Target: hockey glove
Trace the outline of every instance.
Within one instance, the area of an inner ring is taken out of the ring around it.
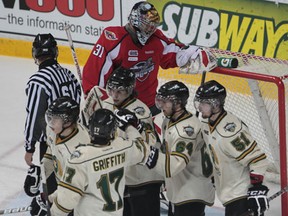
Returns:
[[[37,195],[40,193],[39,189],[41,181],[40,173],[41,173],[40,167],[35,165],[33,165],[28,169],[28,173],[25,180],[24,185],[24,190],[27,195],[32,197]]]
[[[117,118],[118,123],[118,127],[122,130],[125,131],[128,125],[131,125],[136,128],[139,132],[140,134],[143,130],[144,126],[142,122],[137,118],[136,114],[132,112],[127,109],[116,109],[114,112],[114,113]]]
[[[264,176],[252,173],[250,175],[251,182],[253,186],[250,188],[249,188],[247,193],[248,195],[248,205],[249,211],[253,212],[254,214],[254,216],[259,216],[265,211],[269,208],[269,203],[267,197],[267,195],[269,190],[266,185],[262,185],[262,183],[263,177]]]
[[[46,216],[47,214],[47,208],[46,201],[43,196],[43,194],[40,194],[33,198],[33,199],[30,206],[31,206],[30,214],[33,216]]]
[[[201,73],[208,72],[215,68],[217,66],[217,62],[216,57],[208,50],[203,48],[192,46],[187,47],[181,49],[176,55],[176,60],[177,64],[180,68],[179,73],[190,74],[196,74]]]
[[[159,150],[156,148],[152,146],[150,146],[150,153],[146,162],[146,166],[150,169],[154,168],[156,166],[159,155]]]

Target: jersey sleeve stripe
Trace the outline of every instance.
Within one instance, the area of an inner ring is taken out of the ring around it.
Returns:
[[[176,152],[172,152],[171,155],[173,156],[182,157],[180,158],[184,159],[185,163],[188,164],[189,162],[189,158],[184,154],[183,154]]]
[[[51,160],[52,160],[52,155],[50,154],[45,153],[44,156],[44,158]]]
[[[256,158],[255,158],[248,163],[248,166],[250,166],[250,165],[258,162],[259,161],[266,159],[266,157],[267,157],[265,153],[262,154]]]
[[[257,145],[256,141],[254,141],[250,147],[246,150],[239,156],[235,159],[239,161],[245,158],[249,153],[253,152],[253,151]]]
[[[170,162],[170,155],[167,151],[165,155],[166,157],[165,164],[165,168],[166,172],[165,170],[166,174],[166,177],[169,178],[171,177]]]
[[[65,208],[61,205],[58,203],[57,196],[53,202],[53,205],[54,203],[57,207],[57,208],[66,213],[70,213],[72,210],[73,209],[70,210]]]
[[[58,185],[62,187],[72,191],[79,194],[81,196],[83,196],[84,192],[80,189],[72,186],[61,181]]]

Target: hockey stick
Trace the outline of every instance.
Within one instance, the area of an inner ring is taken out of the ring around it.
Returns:
[[[17,213],[30,211],[31,209],[31,207],[29,206],[25,206],[27,207],[21,207],[6,209],[0,210],[0,215],[8,214],[12,214]]]
[[[48,199],[48,191],[46,181],[46,177],[43,163],[41,163],[41,174],[42,182],[42,186],[44,197],[46,201],[47,211],[47,216],[51,216],[50,207]]]
[[[268,198],[268,202],[272,201],[273,200],[279,196],[287,192],[288,192],[288,186],[286,186],[286,187],[275,193]],[[250,211],[248,211],[246,212],[240,216],[254,216],[254,213]]]
[[[82,85],[82,77],[80,68],[76,53],[73,43],[72,36],[71,37],[70,27],[71,26],[67,25],[66,24],[64,28],[66,33],[70,48],[72,53],[72,58],[73,56],[74,63],[76,67],[77,73],[79,77],[81,85]]]

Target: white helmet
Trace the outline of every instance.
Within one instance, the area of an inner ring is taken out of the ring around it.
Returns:
[[[128,18],[129,22],[134,28],[136,30],[136,34],[139,41],[142,45],[146,45],[145,44],[150,37],[156,30],[159,25],[160,19],[158,12],[152,4],[144,1],[135,4],[132,9]]]

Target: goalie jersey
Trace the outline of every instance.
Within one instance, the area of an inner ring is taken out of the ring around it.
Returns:
[[[197,117],[188,112],[187,112],[175,122],[167,118],[161,113],[155,117],[154,121],[156,129],[160,137],[162,137],[162,149],[163,153],[159,153],[158,161],[154,169],[159,173],[165,177],[166,188],[169,201],[176,205],[185,202],[202,202],[208,205],[213,205],[215,194],[214,188],[211,181],[212,165],[204,142],[201,135],[201,124]]]
[[[87,145],[78,147],[72,154],[66,165],[64,176],[58,186],[57,195],[51,209],[51,214],[59,216],[66,215],[74,209],[74,216],[86,216],[97,215],[122,216],[123,212],[123,197],[125,182],[125,175],[127,166],[134,165],[138,163],[144,163],[147,159],[147,146],[136,129],[130,126],[127,129],[131,140],[125,140],[120,137],[115,138],[110,145],[87,144]]]
[[[85,94],[87,95],[91,89],[95,86],[105,87],[108,79],[113,70],[120,66],[131,69],[136,74],[136,90],[138,93],[138,98],[142,101],[149,107],[154,106],[156,91],[158,84],[157,76],[160,65],[164,69],[177,67],[176,58],[176,54],[184,45],[177,43],[173,40],[166,37],[161,31],[157,29],[144,46],[137,46],[133,41],[127,30],[126,30],[124,26],[112,26],[104,29],[103,32],[95,45],[83,69],[83,89]]]
[[[73,151],[81,144],[85,144],[91,142],[87,131],[79,123],[76,129],[66,138],[62,139],[58,136],[48,127],[46,129],[47,139],[47,143],[48,147],[46,152],[42,160],[44,166],[46,178],[48,178],[54,170],[57,181],[59,182],[63,174],[63,170],[66,162],[70,156]]]
[[[256,142],[251,135],[246,124],[241,121],[241,120],[231,113],[225,111],[219,116],[214,125],[212,125],[206,120],[202,120],[204,139],[208,146],[211,158],[214,164],[214,174],[217,196],[224,206],[237,199],[242,198],[247,196],[247,191],[250,186],[250,170],[260,175],[264,175],[267,165],[266,155],[261,151]]]

